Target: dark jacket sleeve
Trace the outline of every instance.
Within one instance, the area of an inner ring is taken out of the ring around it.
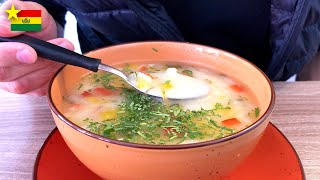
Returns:
[[[266,72],[270,79],[275,80],[286,80],[301,70],[304,64],[306,64],[310,62],[319,50],[320,42],[320,0],[273,0],[271,8],[271,46],[273,50],[273,56],[269,66]]]

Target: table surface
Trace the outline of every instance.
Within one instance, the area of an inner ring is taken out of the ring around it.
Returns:
[[[32,174],[34,162],[37,154],[41,146],[49,134],[55,127],[47,102],[46,97],[33,97],[21,95],[10,94],[0,90],[0,179],[32,179]],[[307,180],[320,180],[320,81],[316,82],[275,82],[276,96],[276,105],[270,121],[279,128],[289,140],[296,150],[302,162]]]

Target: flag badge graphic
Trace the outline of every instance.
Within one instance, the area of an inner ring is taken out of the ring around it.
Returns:
[[[12,4],[11,9],[5,11],[8,13],[8,19],[10,19],[11,25],[11,31],[41,31],[42,25],[41,27],[42,22],[41,15],[41,10],[19,10],[15,9],[14,4],[13,6]]]

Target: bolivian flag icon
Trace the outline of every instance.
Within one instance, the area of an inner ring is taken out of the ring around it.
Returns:
[[[41,15],[41,10],[16,10],[12,4],[11,10],[7,10],[7,11],[9,15],[8,18],[11,22],[11,31],[41,31],[41,26],[42,22]]]

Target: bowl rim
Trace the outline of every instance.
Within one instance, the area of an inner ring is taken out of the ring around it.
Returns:
[[[213,49],[235,57],[239,60],[244,61],[260,72],[264,77],[267,81],[271,92],[271,97],[270,102],[267,109],[263,115],[255,122],[246,128],[238,132],[222,138],[194,143],[187,144],[169,145],[161,145],[141,144],[126,142],[118,140],[107,138],[97,134],[91,132],[78,126],[69,120],[58,110],[54,104],[52,99],[51,92],[52,86],[54,81],[57,76],[67,65],[62,66],[51,78],[47,92],[47,97],[49,106],[52,111],[59,119],[72,128],[77,131],[92,138],[103,141],[107,143],[134,148],[151,149],[166,150],[187,149],[207,146],[216,144],[232,140],[245,134],[251,131],[263,123],[272,112],[274,107],[275,101],[275,92],[274,87],[272,83],[265,73],[259,68],[255,65],[249,61],[237,55],[227,51],[217,48],[193,43],[166,41],[145,41],[141,42],[135,42],[125,43],[118,45],[113,45],[105,47],[99,48],[95,50],[87,52],[86,54],[102,50],[106,48],[122,46],[133,46],[137,45],[154,43],[155,44],[168,44],[179,45],[179,44],[198,47]]]

